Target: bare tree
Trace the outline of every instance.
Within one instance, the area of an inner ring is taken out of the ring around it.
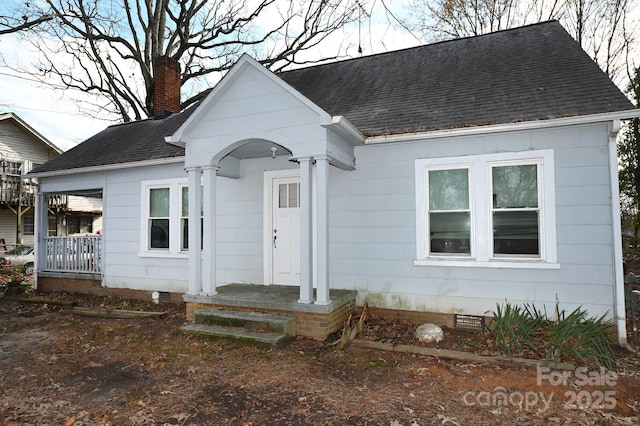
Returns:
[[[553,18],[558,18],[583,48],[606,73],[613,78],[626,77],[626,54],[636,33],[636,23],[629,14],[638,3],[634,0],[565,0],[564,5]]]
[[[14,10],[12,13],[4,15],[0,15],[0,36],[5,34],[16,33],[30,29],[52,19],[52,15],[47,15],[32,17],[23,14],[19,14]]]
[[[638,217],[640,210],[640,118],[635,118],[626,122],[618,142],[619,188],[621,196],[620,200],[623,223],[626,227],[633,230],[634,245],[637,246],[637,239],[640,228],[640,217]],[[633,72],[629,71],[629,79],[628,94],[636,106],[640,109],[640,67],[636,67]]]
[[[268,68],[277,71],[293,64],[307,63],[304,52],[316,46],[352,20],[358,7],[356,1],[324,0],[310,0],[303,2],[276,0],[41,0],[33,3],[25,2],[21,9],[3,13],[0,6],[0,30],[18,33],[37,50],[41,60],[35,64],[3,64],[16,71],[29,74],[46,84],[59,88],[74,89],[94,95],[92,105],[85,105],[85,109],[99,110],[121,117],[124,122],[152,115],[154,86],[153,63],[158,56],[168,56],[180,62],[185,107],[201,99],[209,91],[210,81],[217,73],[229,69],[242,53],[250,53]],[[339,56],[338,50],[331,58]]]
[[[433,1],[417,0],[413,4],[414,16],[419,18],[418,29],[422,31],[424,35],[437,39],[475,36],[520,25],[524,22],[517,12],[521,7],[521,0],[437,0]]]

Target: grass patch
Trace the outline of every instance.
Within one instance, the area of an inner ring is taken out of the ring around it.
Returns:
[[[546,365],[567,362],[577,363],[592,367],[603,366],[612,370],[616,361],[612,348],[614,340],[613,321],[604,315],[598,318],[588,317],[588,312],[580,307],[569,313],[556,307],[555,319],[549,319],[546,313],[529,304],[521,306],[513,305],[507,302],[503,305],[498,305],[488,328],[494,339],[497,348],[506,355],[540,358],[544,360]]]

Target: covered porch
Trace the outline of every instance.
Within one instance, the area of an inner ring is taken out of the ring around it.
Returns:
[[[239,310],[244,309],[293,312],[305,322],[304,316],[317,316],[325,331],[311,333],[315,336],[326,335],[334,327],[333,318],[342,325],[355,302],[354,292],[343,293],[330,288],[329,257],[329,190],[331,169],[350,171],[355,169],[354,147],[363,143],[364,138],[344,117],[333,117],[249,57],[243,57],[182,126],[166,141],[185,148],[185,166],[188,176],[188,288],[184,297],[190,317],[197,308],[208,306],[224,306]],[[224,267],[218,251],[225,248],[219,234],[218,193],[221,179],[245,180],[247,173],[257,174],[255,168],[247,172],[247,160],[277,158],[271,168],[259,168],[264,175],[262,249],[263,267],[263,281],[230,281],[220,272]],[[275,251],[286,243],[288,252],[293,253],[285,262],[299,266],[294,274],[285,277],[271,272],[276,268]],[[286,218],[288,229],[275,219],[278,207],[291,201],[295,209],[294,216]],[[272,176],[291,178],[281,183],[268,183]],[[275,296],[283,300],[273,307],[270,301]],[[240,305],[234,305],[234,300],[241,300]],[[344,294],[349,294],[345,303]]]

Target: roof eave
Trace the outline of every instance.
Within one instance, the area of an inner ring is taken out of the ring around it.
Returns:
[[[343,116],[333,116],[331,120],[331,124],[322,125],[322,127],[332,129],[342,136],[348,141],[354,145],[364,144],[367,138],[351,123]]]
[[[633,109],[628,110],[580,116],[558,118],[552,119],[499,124],[447,129],[428,131],[423,132],[403,133],[367,137],[364,144],[373,144],[430,139],[459,136],[467,136],[491,133],[498,133],[514,131],[540,129],[544,128],[583,124],[640,118],[640,109]]]
[[[11,118],[20,126],[26,131],[31,134],[42,143],[59,154],[63,153],[62,149],[58,147],[42,135],[23,120],[13,112],[8,112],[10,113],[0,114],[0,120]]]
[[[104,165],[100,165],[87,167],[58,170],[35,173],[28,173],[24,177],[41,178],[48,177],[63,176],[84,173],[99,172],[132,168],[179,163],[184,163],[184,155],[169,157],[151,160],[138,161],[123,163],[117,163]]]

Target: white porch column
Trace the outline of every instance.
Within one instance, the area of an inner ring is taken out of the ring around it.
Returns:
[[[329,248],[329,234],[328,217],[329,209],[328,190],[329,180],[328,176],[329,170],[329,160],[328,157],[316,158],[317,184],[317,203],[316,207],[317,215],[317,247],[316,260],[317,276],[316,291],[317,291],[315,304],[325,305],[330,303],[329,286],[329,266],[328,262]]]
[[[208,296],[217,294],[216,287],[216,191],[217,173],[218,167],[211,165],[203,167],[203,293]]]
[[[46,246],[44,238],[48,237],[48,195],[38,192],[35,201],[34,210],[35,208],[34,223],[35,232],[34,245],[35,261],[34,276],[34,288],[38,289],[38,272],[43,269],[45,264],[44,261],[47,257],[46,250]]]
[[[300,296],[299,303],[313,303],[312,258],[312,207],[312,158],[307,157],[305,158],[299,158],[300,170]]]
[[[188,241],[189,245],[188,254],[188,294],[195,295],[202,293],[202,276],[201,241],[200,223],[201,201],[200,197],[201,175],[201,169],[197,167],[186,169],[188,174]]]

